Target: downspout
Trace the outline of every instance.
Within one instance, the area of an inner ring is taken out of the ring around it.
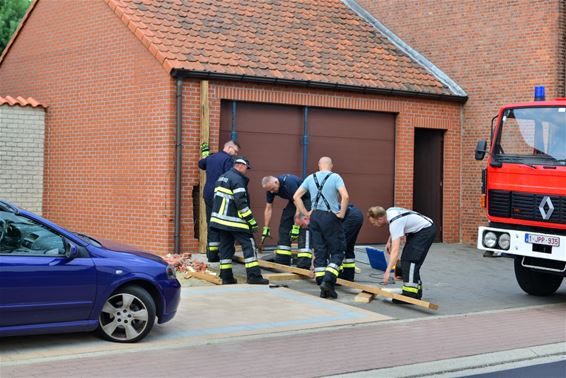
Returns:
[[[308,110],[309,110],[308,106],[304,106],[304,124],[303,145],[303,179],[305,178],[307,174],[308,146],[309,142],[308,125]]]
[[[231,132],[231,140],[233,141],[237,141],[236,121],[237,104],[235,100],[232,103],[232,113]]]
[[[180,254],[180,226],[181,204],[181,192],[182,152],[182,96],[183,82],[182,78],[177,78],[176,89],[176,140],[175,149],[176,153],[175,168],[176,173],[175,180],[175,204],[174,227],[174,254]]]

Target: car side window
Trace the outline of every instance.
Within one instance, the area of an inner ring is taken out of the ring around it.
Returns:
[[[0,255],[37,256],[65,256],[65,245],[63,237],[55,233],[46,227],[28,218],[8,212],[0,211]]]

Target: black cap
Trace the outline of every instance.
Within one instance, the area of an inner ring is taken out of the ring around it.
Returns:
[[[248,169],[251,169],[251,166],[248,159],[247,159],[243,156],[237,156],[234,160],[234,164],[242,164],[246,165]]]

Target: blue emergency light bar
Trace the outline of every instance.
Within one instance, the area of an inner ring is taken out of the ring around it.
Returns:
[[[543,86],[535,86],[534,97],[534,101],[545,101],[545,87]]]

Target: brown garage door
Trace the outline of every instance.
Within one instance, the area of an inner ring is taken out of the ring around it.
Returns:
[[[308,161],[308,170],[312,171],[317,169],[318,159],[323,156],[328,156],[333,159],[334,171],[340,174],[344,180],[350,196],[350,202],[356,205],[364,214],[370,206],[379,204],[385,207],[393,206],[394,182],[394,114],[369,112],[315,108],[309,110],[308,118],[310,139]],[[358,243],[371,243],[386,242],[388,233],[384,230],[373,227],[366,220],[358,238]]]
[[[249,159],[253,168],[247,172],[250,179],[248,187],[252,204],[251,209],[260,226],[264,226],[265,192],[261,186],[261,181],[264,176],[290,173],[302,177],[302,147],[301,143],[303,132],[303,109],[299,107],[284,106],[268,104],[248,103],[237,102],[236,107],[236,118],[237,140],[241,148],[241,153]],[[221,115],[221,132],[220,139],[222,144],[230,139],[232,124],[232,102],[222,102]],[[273,239],[266,241],[266,244],[273,244],[277,243],[279,221],[282,210],[288,202],[278,197],[274,200],[271,227],[271,232]]]
[[[334,171],[342,175],[350,193],[351,201],[365,213],[368,207],[375,204],[389,206],[393,205],[394,151],[394,114],[314,108],[307,108],[307,120],[309,139],[307,158],[307,174],[316,171],[318,159],[322,156],[331,156],[334,161]],[[249,187],[252,203],[252,210],[260,225],[263,225],[263,213],[265,205],[265,193],[261,187],[262,176],[292,173],[301,177],[303,170],[304,107],[238,102],[234,111],[232,101],[223,101],[221,108],[221,144],[230,139],[235,114],[235,128],[242,153],[249,158],[253,168],[249,173],[250,181]],[[386,241],[387,235],[385,231],[371,227],[365,222],[357,243],[378,243]],[[274,236],[270,244],[277,243],[277,229],[282,208],[287,204],[278,197],[274,204],[274,210],[271,225]]]

